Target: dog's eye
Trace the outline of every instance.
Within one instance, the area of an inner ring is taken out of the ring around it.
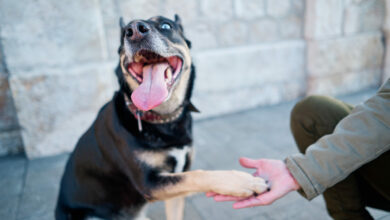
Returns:
[[[160,29],[169,30],[171,29],[171,25],[167,23],[163,23],[163,25],[162,23],[160,27],[162,28]]]

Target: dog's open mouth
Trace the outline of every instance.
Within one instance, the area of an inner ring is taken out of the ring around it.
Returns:
[[[177,56],[164,57],[150,51],[141,50],[133,56],[133,62],[127,65],[128,72],[137,80],[140,85],[133,92],[131,98],[135,105],[140,109],[144,111],[147,111],[159,105],[169,97],[169,91],[179,75],[181,71],[183,60]]]
[[[165,57],[159,55],[150,51],[142,50],[136,54],[133,58],[133,62],[127,65],[128,70],[136,80],[140,83],[142,83],[144,78],[144,67],[154,66],[153,67],[160,65],[164,65],[169,64],[165,70],[164,75],[164,80],[169,84],[173,84],[174,80],[178,75],[181,69],[182,63],[181,58],[177,56]]]

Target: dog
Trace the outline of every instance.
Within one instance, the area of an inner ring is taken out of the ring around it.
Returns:
[[[184,195],[199,192],[213,192],[243,197],[247,197],[267,190],[267,185],[263,179],[238,171],[218,171],[190,170],[193,153],[192,121],[191,112],[197,110],[190,102],[195,76],[195,70],[190,54],[191,43],[184,35],[184,31],[179,16],[175,15],[174,21],[158,15],[147,20],[133,20],[126,25],[120,18],[121,37],[119,51],[119,62],[116,72],[120,87],[111,100],[101,108],[91,127],[83,134],[69,158],[62,179],[55,214],[57,220],[80,219],[95,217],[106,219],[147,219],[143,210],[147,203],[158,200],[165,200],[167,220],[179,220],[183,218]]]

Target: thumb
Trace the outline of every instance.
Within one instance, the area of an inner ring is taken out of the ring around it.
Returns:
[[[242,166],[246,168],[258,168],[259,166],[260,161],[259,160],[249,159],[251,158],[242,157],[239,161],[241,165]]]

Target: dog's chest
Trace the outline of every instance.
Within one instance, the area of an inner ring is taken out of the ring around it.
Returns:
[[[175,173],[182,172],[191,161],[192,157],[192,151],[193,151],[191,146],[184,146],[180,147],[173,147],[169,149],[162,151],[141,151],[136,153],[136,157],[141,162],[152,168],[156,168],[162,171],[167,172],[171,172]]]
[[[176,173],[181,172],[184,170],[186,163],[190,162],[186,160],[189,160],[191,152],[192,149],[188,146],[184,146],[183,148],[176,148],[172,149],[169,151],[168,152],[169,157],[170,157],[176,161],[173,164],[173,172]]]

